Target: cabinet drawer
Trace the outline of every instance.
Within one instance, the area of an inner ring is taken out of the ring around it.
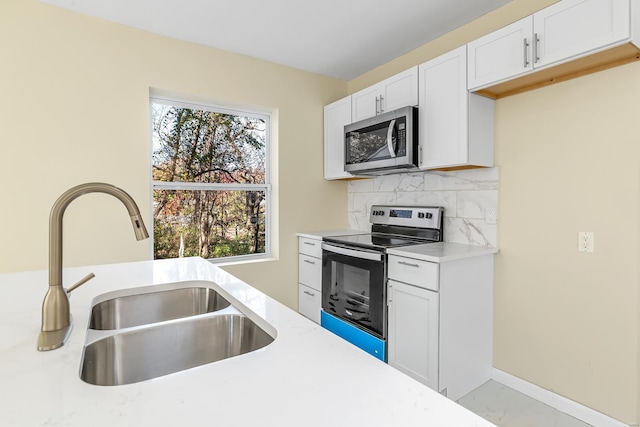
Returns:
[[[299,284],[299,303],[298,307],[299,313],[319,324],[320,324],[321,296],[321,292],[301,284]]]
[[[438,291],[439,287],[439,265],[435,263],[397,256],[393,255],[389,255],[388,262],[388,278],[394,280],[431,290]]]
[[[321,284],[322,270],[321,259],[313,257],[303,254],[299,254],[299,282],[318,291],[321,291]]]
[[[313,257],[320,258],[322,257],[322,247],[321,249],[322,242],[321,240],[317,240],[301,237],[299,239],[299,253],[309,255]]]

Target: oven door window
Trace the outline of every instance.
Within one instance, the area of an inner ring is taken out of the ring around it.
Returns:
[[[323,263],[322,306],[325,311],[351,323],[367,331],[380,338],[384,338],[385,334],[384,326],[386,314],[385,303],[385,264],[383,260],[377,261],[362,259],[323,251]]]

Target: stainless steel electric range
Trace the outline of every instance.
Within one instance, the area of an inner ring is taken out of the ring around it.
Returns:
[[[322,300],[321,325],[380,359],[386,361],[387,314],[387,252],[389,248],[438,242],[443,240],[443,219],[444,209],[440,207],[408,206],[387,206],[375,205],[371,207],[370,220],[372,227],[371,233],[325,237],[322,244]]]

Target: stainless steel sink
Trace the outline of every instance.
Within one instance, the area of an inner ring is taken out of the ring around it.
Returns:
[[[108,330],[119,329],[148,324],[222,310],[230,306],[230,302],[223,298],[218,292],[208,287],[187,287],[153,292],[122,296],[104,301],[93,306],[90,319],[89,328],[99,330]]]
[[[213,313],[208,316],[163,323],[151,326],[126,330],[92,342],[85,346],[81,369],[81,379],[90,384],[107,386],[129,384],[158,377],[254,351],[270,344],[275,339],[245,315],[241,314],[231,314]]]

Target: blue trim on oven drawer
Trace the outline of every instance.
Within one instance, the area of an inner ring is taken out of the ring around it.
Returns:
[[[386,362],[386,348],[385,341],[378,338],[368,333],[321,310],[321,326],[360,348],[375,357]]]

